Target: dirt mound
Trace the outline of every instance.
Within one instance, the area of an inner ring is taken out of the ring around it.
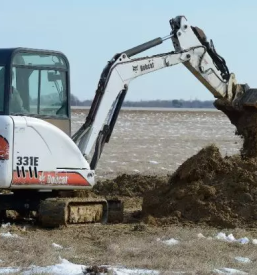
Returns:
[[[136,196],[142,197],[146,191],[152,190],[167,183],[167,177],[152,176],[146,175],[141,175],[135,174],[133,175],[123,174],[111,180],[98,181],[96,185],[94,186],[93,191],[96,194],[104,196],[117,196],[138,197]]]
[[[257,225],[257,159],[253,158],[245,159],[240,156],[222,157],[218,148],[212,145],[203,149],[183,163],[170,178],[167,186],[155,189],[149,192],[144,196],[142,209],[145,217],[153,216],[159,223],[202,223],[218,227],[225,227],[229,228],[238,227],[251,227]]]

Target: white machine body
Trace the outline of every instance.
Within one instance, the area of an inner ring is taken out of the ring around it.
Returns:
[[[39,119],[30,117],[14,116],[0,116],[0,129],[1,133],[0,140],[1,147],[0,156],[0,188],[23,189],[21,188],[38,189],[62,189],[91,188],[94,182],[94,171],[91,171],[89,165],[74,142],[60,129],[49,123]]]

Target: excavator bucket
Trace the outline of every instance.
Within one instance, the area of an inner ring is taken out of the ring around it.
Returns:
[[[246,107],[253,107],[257,109],[257,89],[250,89],[246,91],[242,97],[241,100],[242,105]]]
[[[239,121],[244,115],[247,110],[253,113],[257,112],[257,89],[252,89],[248,88],[245,92],[241,93],[238,94],[237,98],[232,101],[232,102],[229,100],[224,98],[215,100],[214,105],[217,109],[223,112],[229,119],[233,125],[237,126]]]

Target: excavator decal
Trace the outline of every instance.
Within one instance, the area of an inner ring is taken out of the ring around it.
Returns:
[[[0,136],[0,160],[8,160],[9,158],[9,143],[6,138],[4,138],[1,134]]]
[[[75,185],[84,186],[90,186],[89,182],[81,175],[79,173],[75,172],[43,172],[41,171],[37,173],[37,176],[35,176],[35,172],[33,176],[32,177],[29,171],[24,171],[24,174],[19,172],[15,170],[13,173],[13,184],[16,185],[28,185],[32,184],[39,185],[68,185],[77,186]]]

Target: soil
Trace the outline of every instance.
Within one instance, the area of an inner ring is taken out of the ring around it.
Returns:
[[[98,181],[96,185],[94,186],[93,191],[96,194],[104,196],[114,196],[137,197],[142,197],[147,191],[152,190],[167,183],[167,177],[163,176],[163,177],[155,175],[151,176],[152,175],[130,174],[132,175],[123,174],[111,180]]]
[[[151,222],[155,219],[154,223],[159,223],[206,224],[217,227],[229,228],[242,227],[255,227],[257,224],[257,159],[253,158],[243,158],[239,155],[232,156],[223,158],[218,148],[214,145],[210,145],[201,150],[182,164],[170,178],[166,188],[157,188],[149,192],[144,196],[142,209],[146,220]]]
[[[243,146],[241,150],[241,152],[242,156],[248,158],[257,157],[257,111],[255,110],[246,110],[239,118],[237,121],[236,125],[237,131],[236,129],[236,134],[241,136],[243,139]]]

